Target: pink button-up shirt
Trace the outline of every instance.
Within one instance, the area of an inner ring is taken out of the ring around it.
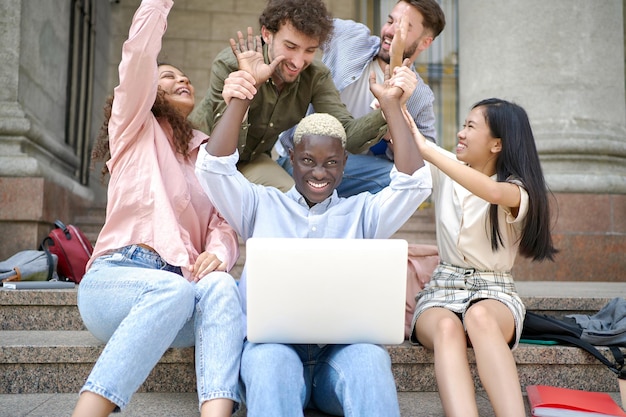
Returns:
[[[189,266],[193,265],[200,252],[207,251],[213,253],[231,269],[240,253],[236,234],[211,204],[195,176],[194,169],[199,147],[208,137],[197,129],[189,146],[190,156],[185,158],[175,151],[171,143],[171,127],[165,122],[160,123],[151,111],[157,92],[158,78],[157,57],[161,47],[161,39],[167,26],[166,19],[173,2],[169,0],[144,0],[134,16],[128,39],[124,44],[119,71],[120,84],[115,88],[112,112],[108,127],[111,158],[107,163],[111,176],[109,184],[106,221],[97,240],[91,260],[109,251],[133,244],[144,244],[150,246],[169,264],[181,267],[186,278],[190,278]]]

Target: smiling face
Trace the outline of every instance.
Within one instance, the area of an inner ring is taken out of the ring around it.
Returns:
[[[390,52],[391,42],[395,34],[399,29],[398,25],[403,14],[408,20],[408,25],[407,38],[405,41],[405,49],[403,55],[403,59],[409,58],[411,62],[415,61],[420,52],[428,48],[433,41],[433,37],[424,29],[423,22],[424,19],[421,13],[414,7],[403,1],[399,1],[394,7],[388,16],[387,20],[381,29],[381,46],[378,55],[379,59],[388,64],[390,63]]]
[[[493,137],[485,116],[484,108],[479,106],[471,110],[466,119],[463,127],[457,134],[459,141],[456,148],[456,154],[458,159],[466,163],[470,166],[490,176],[495,173],[495,163],[498,155],[501,150],[501,139]]]
[[[297,191],[302,194],[310,207],[323,201],[330,196],[342,180],[344,168],[347,160],[347,153],[343,147],[340,139],[331,136],[306,134],[302,136],[301,141],[295,145],[290,154],[291,161],[293,168],[293,177]]]
[[[270,60],[282,54],[285,58],[276,68],[272,75],[272,79],[275,85],[280,89],[286,83],[290,83],[294,82],[300,73],[312,63],[319,45],[319,40],[308,36],[297,30],[288,22],[281,26],[279,30],[275,33],[270,32],[267,28],[263,27],[261,31],[264,42],[268,44],[268,52]]]
[[[189,79],[184,73],[174,66],[163,64],[158,67],[159,76],[158,81],[158,85],[159,89],[165,92],[165,98],[169,104],[178,109],[185,117],[189,115],[193,109],[195,104],[195,91]]]

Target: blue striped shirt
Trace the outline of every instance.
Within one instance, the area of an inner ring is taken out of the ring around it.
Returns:
[[[369,28],[363,24],[350,20],[334,19],[334,28],[332,38],[322,47],[323,53],[322,60],[330,70],[337,89],[341,92],[349,85],[361,77],[369,77],[365,70],[371,61],[377,56],[381,43],[380,37],[371,35]],[[418,84],[414,92],[407,102],[407,109],[413,117],[418,128],[423,135],[436,143],[437,136],[433,104],[434,100],[434,94],[428,85],[426,85],[412,64],[411,67],[417,76]]]

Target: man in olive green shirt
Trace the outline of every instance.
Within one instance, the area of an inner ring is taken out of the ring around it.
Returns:
[[[332,31],[332,19],[322,0],[271,0],[260,16],[261,36],[264,42],[262,53],[266,64],[271,63],[277,57],[284,57],[278,64],[267,81],[257,86],[257,92],[242,123],[238,142],[239,159],[238,168],[251,182],[273,186],[287,192],[293,185],[293,178],[271,158],[271,151],[280,133],[297,124],[305,116],[310,104],[316,112],[332,114],[343,124],[347,134],[347,151],[359,153],[374,144],[386,133],[387,125],[379,109],[355,120],[341,100],[329,70],[321,61],[314,59],[318,48],[325,42]],[[232,48],[228,47],[219,53],[212,64],[210,86],[205,97],[191,116],[191,120],[209,135],[228,104],[222,96],[223,87],[229,74],[238,70],[238,64]]]

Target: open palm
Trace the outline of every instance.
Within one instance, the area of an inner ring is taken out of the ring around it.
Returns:
[[[251,27],[248,27],[247,36],[245,40],[242,32],[238,31],[238,42],[231,38],[230,41],[231,47],[238,61],[239,69],[250,73],[255,79],[257,86],[263,83],[269,79],[277,66],[284,58],[283,56],[276,57],[269,65],[265,63],[262,51],[262,45],[260,36],[254,36]]]
[[[389,68],[388,64],[385,69],[385,74],[383,83],[378,83],[376,80],[376,75],[372,72],[369,79],[370,90],[375,97],[377,98],[379,102],[386,99],[391,100],[398,100],[402,97],[403,93],[402,88],[395,86],[390,77]]]

